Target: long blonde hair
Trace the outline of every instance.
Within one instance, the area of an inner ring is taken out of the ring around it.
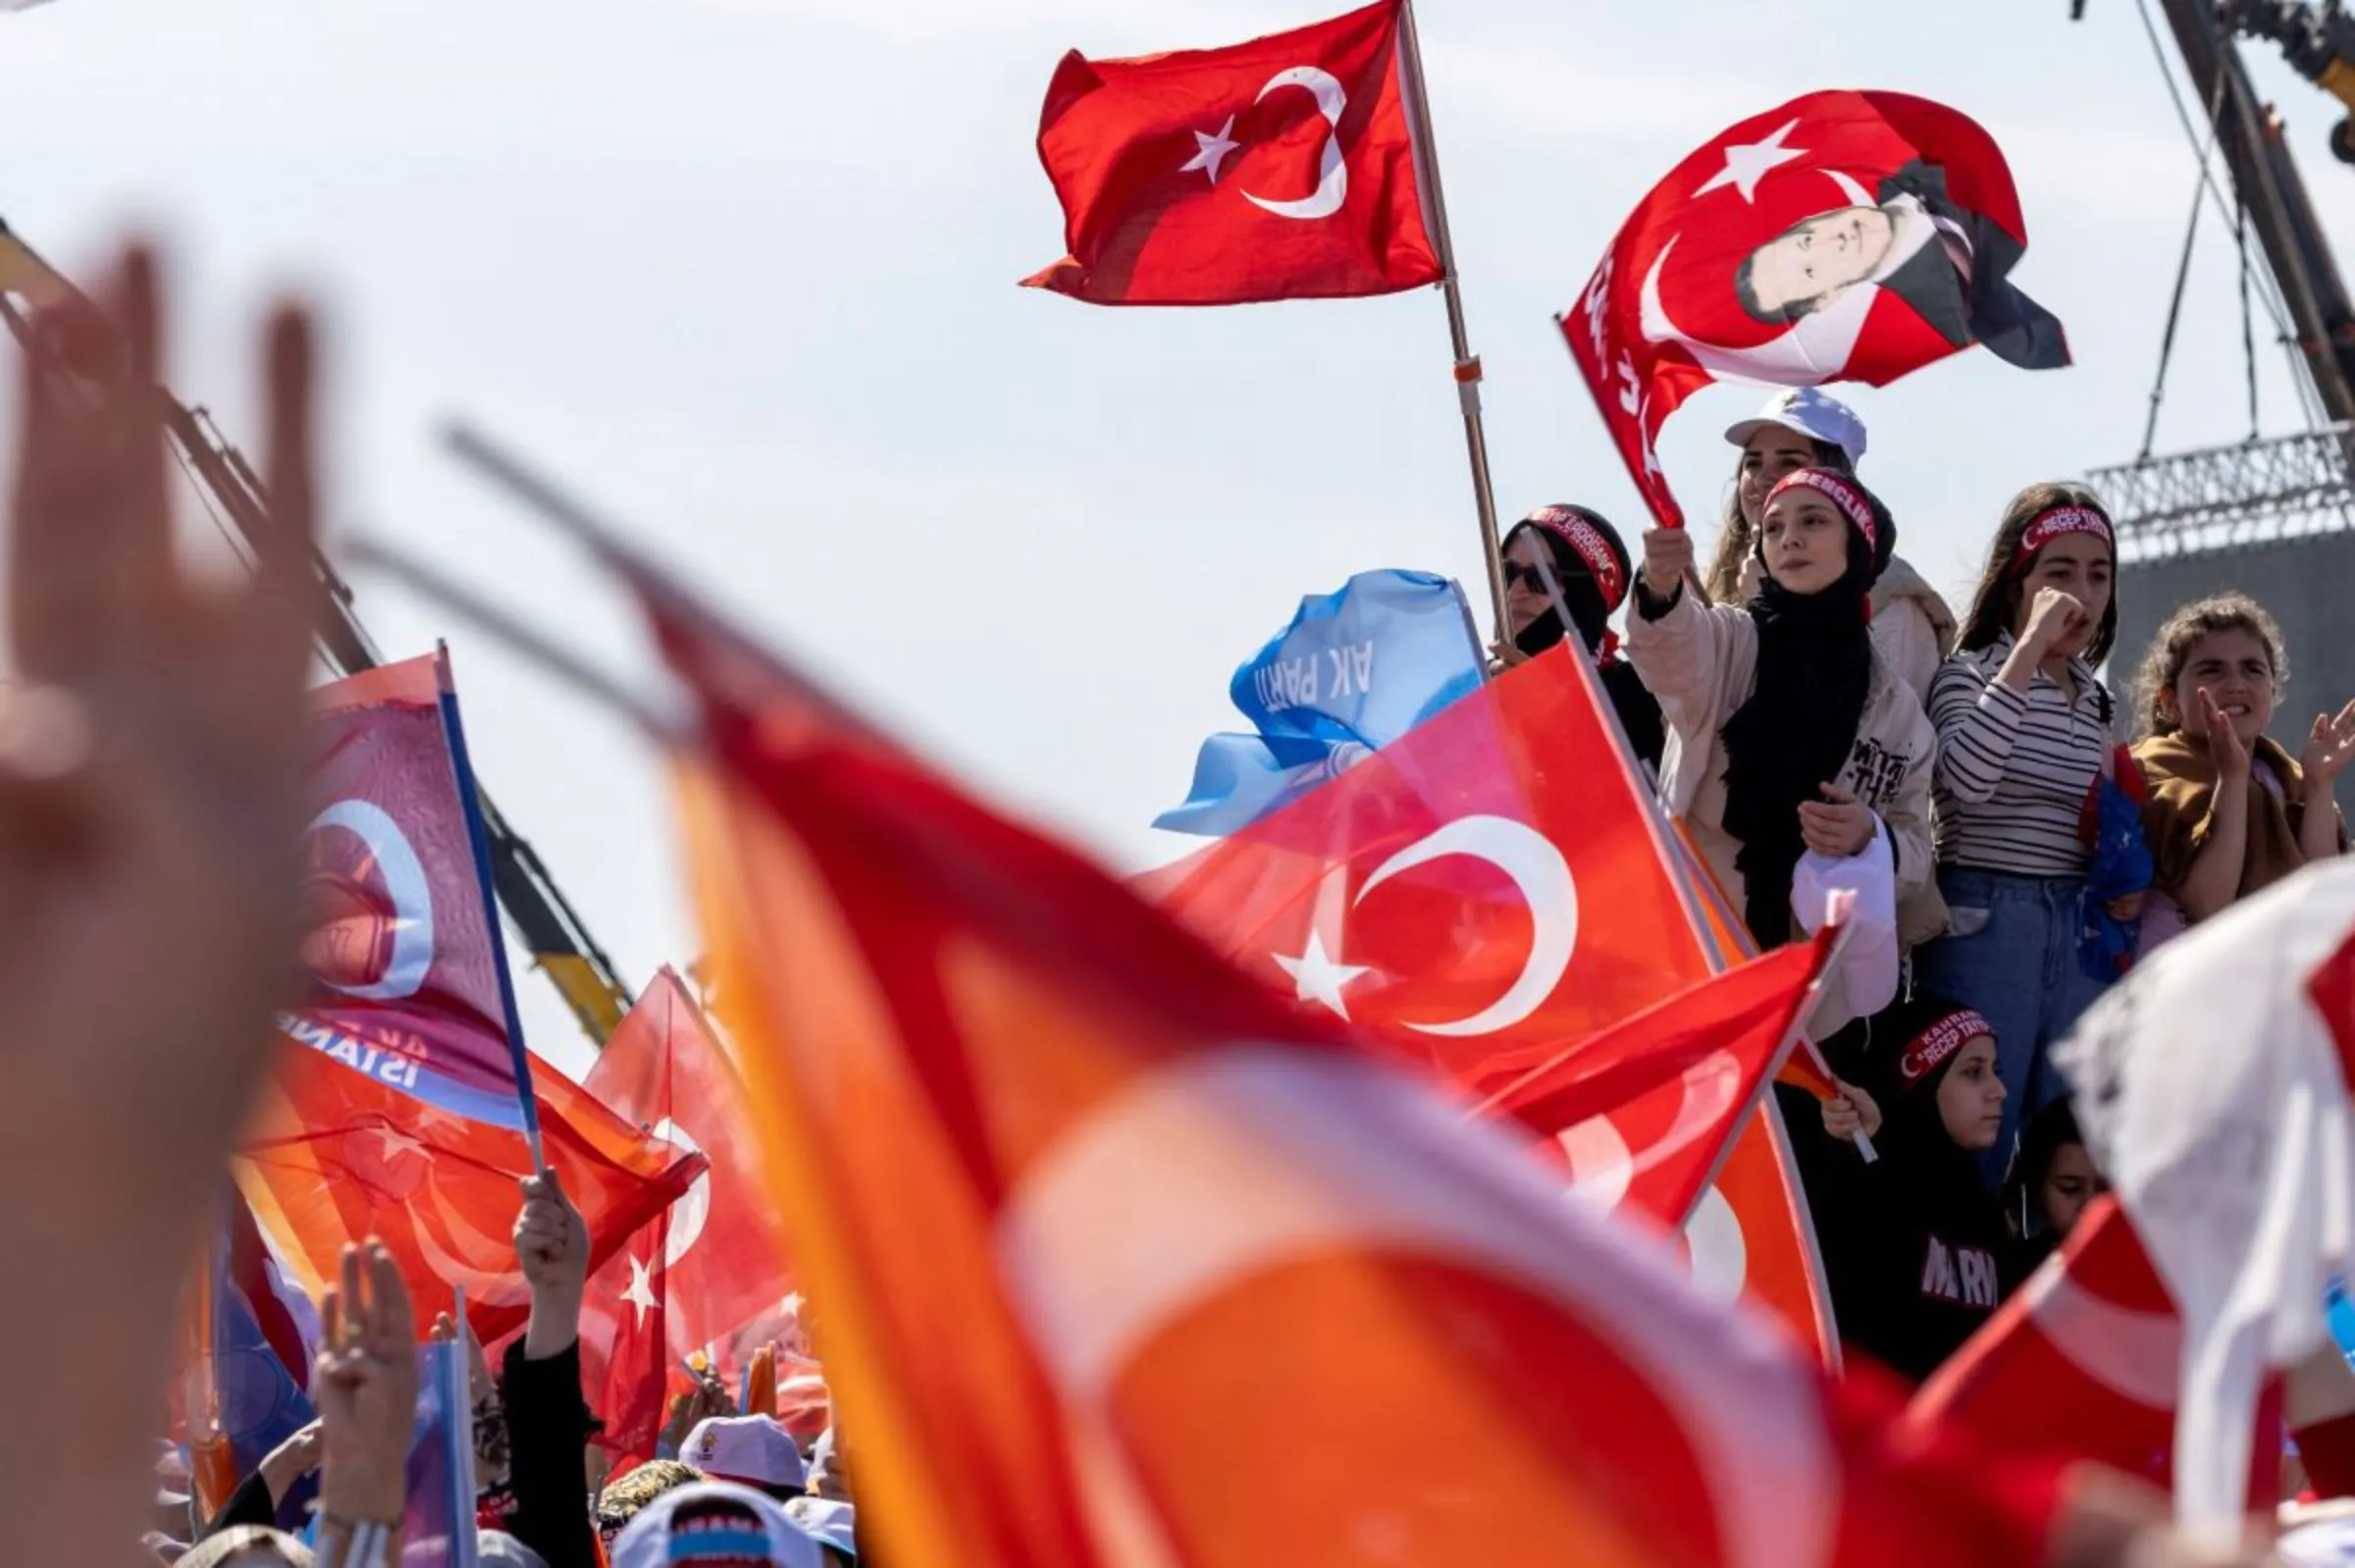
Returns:
[[[2289,670],[2285,642],[2277,622],[2255,600],[2234,591],[2183,604],[2165,622],[2145,653],[2135,677],[2133,691],[2142,733],[2151,736],[2171,734],[2181,728],[2181,713],[2170,715],[2161,709],[2160,697],[2171,695],[2199,641],[2214,633],[2231,630],[2247,631],[2266,647],[2276,696],[2287,682]]]

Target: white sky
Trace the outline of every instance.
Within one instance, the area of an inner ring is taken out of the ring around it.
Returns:
[[[1227,43],[1347,9],[1347,0],[68,0],[0,22],[0,214],[66,270],[83,273],[129,219],[168,232],[183,284],[176,387],[253,441],[249,329],[271,286],[314,287],[333,310],[335,516],[433,556],[616,667],[648,667],[631,621],[568,552],[457,472],[431,442],[439,415],[467,411],[604,503],[687,573],[993,794],[1133,866],[1184,847],[1145,825],[1183,795],[1201,737],[1234,724],[1226,680],[1304,595],[1380,565],[1442,569],[1482,593],[1469,489],[1437,293],[1210,311],[1100,310],[1014,286],[1060,253],[1061,219],[1031,147],[1042,90],[1064,48],[1106,54]],[[1573,299],[1631,205],[1686,152],[1728,124],[1811,89],[1852,84],[1921,92],[1979,117],[2012,155],[2033,240],[2015,279],[2067,323],[2079,366],[2033,377],[1974,352],[1855,400],[1872,426],[1865,475],[1899,517],[1902,553],[1957,596],[2016,487],[2133,455],[2192,186],[2193,167],[2130,0],[1970,7],[1862,0],[1426,0],[1421,16],[1475,347],[1484,354],[1499,508],[1583,500],[1637,534],[1639,504],[1549,318]],[[617,724],[473,633],[363,576],[359,607],[390,655],[450,638],[479,771],[634,982],[694,955],[658,761]],[[2226,443],[2247,433],[2229,252],[2211,222],[2194,275],[2160,448]],[[2254,46],[2250,57],[2290,119],[2309,184],[2343,255],[2355,251],[2355,177],[2321,145],[2337,107]],[[1718,389],[1670,421],[1661,456],[1692,515],[1713,517],[1733,459],[1718,434],[1760,394]],[[550,988],[521,978],[534,1046],[578,1067],[578,1034]],[[2278,351],[2263,351],[2268,430],[2297,421]]]

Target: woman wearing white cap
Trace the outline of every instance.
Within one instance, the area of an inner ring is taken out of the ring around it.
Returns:
[[[1789,473],[1807,467],[1828,467],[1853,475],[1866,448],[1866,429],[1851,407],[1811,387],[1779,391],[1756,416],[1728,428],[1727,440],[1743,450],[1705,588],[1713,602],[1745,603],[1756,593],[1755,532],[1766,495]],[[1941,597],[1904,559],[1892,557],[1871,590],[1871,640],[1883,662],[1922,698],[1954,643],[1958,621]]]

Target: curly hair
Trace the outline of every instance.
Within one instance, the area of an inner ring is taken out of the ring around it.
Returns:
[[[2199,642],[2211,634],[2232,630],[2246,631],[2266,647],[2276,696],[2288,681],[2289,663],[2283,636],[2277,622],[2255,600],[2234,591],[2184,603],[2164,623],[2143,657],[2133,683],[2133,695],[2143,735],[2169,735],[2181,727],[2181,714],[2163,711],[2160,699],[2170,697]]]
[[[654,1459],[635,1467],[607,1486],[597,1501],[596,1526],[602,1538],[609,1541],[642,1510],[668,1491],[706,1479],[701,1472],[676,1460]]]

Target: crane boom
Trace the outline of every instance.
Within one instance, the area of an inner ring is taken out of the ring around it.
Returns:
[[[2237,193],[2288,310],[2299,352],[2327,418],[2333,425],[2355,420],[2355,310],[2283,134],[2283,121],[2271,105],[2259,101],[2232,35],[2238,29],[2280,42],[2292,65],[2328,88],[2334,79],[2355,88],[2355,61],[2327,50],[2335,12],[2312,13],[2296,0],[2260,0],[2251,4],[2218,4],[2213,0],[2160,0]]]

